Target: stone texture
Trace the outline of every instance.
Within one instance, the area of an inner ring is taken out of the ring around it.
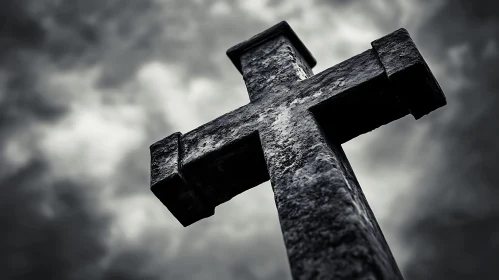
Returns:
[[[151,190],[180,222],[185,226],[189,225],[203,218],[210,216],[214,214],[214,206],[208,204],[207,202],[195,188],[192,184],[188,183],[182,175],[180,165],[181,151],[179,143],[181,134],[175,133],[157,142],[150,147],[151,155]]]
[[[344,142],[411,113],[417,118],[445,104],[445,97],[407,33],[403,29],[374,42],[373,48],[313,76],[311,68],[316,62],[287,24],[280,24],[230,49],[228,55],[243,75],[251,102],[208,123],[184,135],[177,134],[152,146],[152,189],[170,210],[184,225],[211,215],[213,208],[250,188],[270,179],[272,184],[284,239],[294,279],[402,279],[400,272],[341,146]],[[186,211],[188,218],[183,217],[181,211]]]
[[[306,62],[309,68],[313,68],[317,64],[315,59],[310,52],[291,28],[286,21],[281,21],[281,22],[258,34],[249,39],[238,44],[232,47],[227,51],[227,55],[237,69],[242,75],[241,55],[253,49],[259,45],[271,40],[278,36],[284,36],[289,40],[291,44],[304,59]]]
[[[376,51],[385,69],[388,76],[397,92],[399,92],[399,97],[408,107],[412,115],[417,119],[446,104],[446,99],[441,89],[423,58],[405,29],[400,29],[388,35],[372,42],[372,46]]]

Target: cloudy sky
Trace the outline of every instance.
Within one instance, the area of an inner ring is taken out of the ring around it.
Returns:
[[[417,121],[409,116],[355,139],[343,145],[399,265],[406,279],[497,279],[499,274],[499,171],[499,83],[494,70],[499,67],[499,2],[482,0],[374,0],[370,1],[198,0],[2,0],[0,15],[0,278],[9,280],[40,279],[181,279],[291,279],[270,185],[266,183],[244,193],[218,208],[214,216],[186,228],[182,227],[149,190],[149,145],[175,131],[186,132],[249,101],[242,78],[225,54],[226,49],[283,20],[287,20],[318,61],[315,74],[369,48],[370,42],[401,27],[407,28],[447,95],[448,105]]]

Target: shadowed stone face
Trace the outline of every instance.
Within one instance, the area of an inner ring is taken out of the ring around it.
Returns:
[[[263,43],[260,47],[251,49],[241,56],[241,60],[243,75],[251,102],[253,102],[265,95],[272,94],[287,94],[292,88],[294,82],[306,79],[313,75],[311,68],[294,47],[288,38],[282,35],[280,35],[273,40]]]
[[[314,76],[311,69],[315,64],[315,60],[287,24],[283,22],[230,49],[228,55],[243,75],[251,102],[208,123],[184,135],[176,134],[166,138],[151,146],[152,162],[151,189],[184,226],[213,214],[216,206],[270,178],[293,276],[296,279],[402,279],[388,246],[340,145],[359,135],[411,113],[418,118],[445,104],[445,97],[406,31],[401,29],[372,43],[374,47]]]

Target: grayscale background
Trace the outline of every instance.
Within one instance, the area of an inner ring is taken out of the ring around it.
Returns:
[[[149,191],[149,145],[173,132],[186,132],[249,101],[242,78],[225,55],[226,49],[283,20],[287,20],[318,61],[315,74],[369,48],[370,42],[401,27],[407,28],[447,95],[448,105],[417,122],[409,116],[348,142],[344,147],[406,280],[429,279],[499,279],[499,81],[499,2],[480,0],[279,1],[275,0],[1,0],[0,6],[0,278],[7,280],[42,279],[110,279],[219,279],[291,279],[270,185],[266,183],[248,191],[217,208],[215,216],[184,229]]]

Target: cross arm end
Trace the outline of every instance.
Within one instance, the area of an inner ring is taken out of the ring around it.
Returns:
[[[199,220],[210,216],[214,214],[214,208],[206,203],[192,185],[188,183],[182,175],[180,168],[181,151],[180,148],[180,139],[181,133],[175,133],[150,146],[151,160],[151,190],[179,221],[183,226],[187,226]]]
[[[308,63],[310,68],[312,68],[316,65],[316,61],[311,53],[299,38],[286,21],[281,21],[281,22],[258,34],[245,41],[242,42],[228,49],[226,53],[229,58],[237,69],[242,75],[242,68],[240,59],[242,55],[252,48],[262,44],[280,35],[287,37],[297,51],[302,55],[304,60]]]
[[[406,104],[412,115],[417,119],[446,104],[446,99],[443,92],[435,78],[407,31],[403,28],[372,42],[373,49],[375,50],[385,70],[388,77],[394,86],[398,96],[402,102]]]

